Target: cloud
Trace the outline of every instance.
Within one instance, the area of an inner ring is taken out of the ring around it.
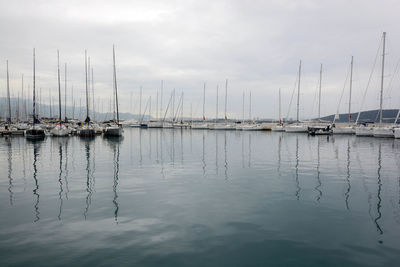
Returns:
[[[81,97],[84,89],[84,49],[88,50],[93,66],[97,102],[108,106],[112,91],[112,44],[116,44],[118,80],[122,111],[129,111],[131,91],[137,103],[139,87],[143,86],[144,100],[151,96],[155,107],[156,92],[160,86],[160,81],[164,80],[164,105],[167,101],[172,88],[185,93],[185,113],[189,114],[190,103],[197,107],[202,100],[203,83],[207,81],[207,113],[209,117],[215,115],[216,85],[223,87],[225,79],[229,79],[228,112],[231,117],[241,117],[243,90],[248,95],[251,89],[253,98],[252,113],[258,117],[278,117],[278,89],[282,88],[282,111],[286,114],[296,78],[299,59],[303,61],[300,111],[301,117],[317,116],[314,101],[320,63],[324,63],[322,103],[322,115],[335,113],[352,54],[355,59],[355,67],[353,104],[356,111],[360,106],[362,97],[383,30],[388,32],[387,59],[385,85],[394,75],[394,67],[400,55],[398,49],[400,40],[396,13],[400,4],[396,1],[277,1],[69,1],[0,1],[0,6],[0,63],[9,60],[13,91],[19,90],[21,73],[25,74],[26,84],[30,83],[32,70],[32,48],[37,47],[37,59],[38,86],[57,92],[57,65],[56,50],[60,50],[60,60],[68,64],[68,84],[74,87],[75,98]],[[380,57],[363,109],[378,108]],[[384,102],[386,108],[398,108],[400,104],[399,78],[392,81],[392,89]],[[5,96],[5,64],[0,64],[0,93]],[[220,115],[223,111],[224,89],[220,93]],[[340,110],[344,113],[347,99],[346,92]],[[198,107],[196,116],[201,115]]]

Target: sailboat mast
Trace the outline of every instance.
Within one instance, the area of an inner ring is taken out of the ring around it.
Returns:
[[[139,103],[139,118],[143,117],[141,115],[142,98],[142,86],[140,86],[140,90]],[[141,123],[141,118],[140,121]]]
[[[36,101],[35,96],[35,48],[33,48],[33,124],[35,124],[36,120],[36,106],[35,99]]]
[[[160,117],[162,116],[162,112],[163,98],[163,80],[161,80],[160,96]]]
[[[281,88],[279,88],[279,123],[282,124],[281,109]]]
[[[301,59],[300,61],[299,67],[298,80],[298,87],[297,102],[297,122],[299,122],[299,109],[300,93],[300,86],[301,70]]]
[[[8,122],[11,123],[11,116],[12,118],[11,109],[10,95],[9,84],[9,75],[8,64],[8,60],[6,60],[7,76],[7,93],[8,105],[8,109],[9,117],[7,119]]]
[[[227,97],[228,79],[226,79],[225,88],[225,113],[224,115],[226,121],[227,119]]]
[[[94,80],[93,69],[93,65],[92,63],[91,74],[91,79],[92,95],[92,113],[94,122],[96,120],[95,113],[95,106],[94,89]]]
[[[322,79],[322,64],[321,62],[320,71],[319,86],[319,99],[318,104],[319,102],[318,111],[318,120],[319,122],[321,121],[320,117],[321,119],[320,109],[321,111],[321,95]]]
[[[88,125],[89,123],[89,108],[88,91],[88,74],[87,57],[87,52],[85,49],[85,80],[86,96],[86,107],[87,115],[86,120],[85,120]]]
[[[119,111],[118,102],[117,85],[116,69],[115,56],[115,49],[113,44],[113,55],[114,71],[114,78],[115,94],[116,107],[117,117],[117,124],[119,124]]]
[[[349,99],[349,110],[348,114],[349,124],[351,121],[351,105],[352,89],[352,84],[353,68],[353,55],[351,58],[351,63],[350,78],[350,82]]]
[[[204,81],[203,94],[203,115],[202,119],[204,122],[205,118],[205,94],[206,84]]]
[[[64,81],[64,87],[65,85],[64,92],[65,90],[64,95],[64,119],[66,123],[67,119],[66,107],[67,101],[67,63],[65,63],[64,68],[65,66]]]
[[[252,101],[251,90],[249,93],[249,121],[252,121],[251,112],[251,99]]]
[[[218,116],[218,96],[219,86],[217,83],[216,98],[216,115],[215,122],[217,122]]]
[[[244,110],[244,106],[245,102],[244,104],[245,98],[245,92],[243,91],[242,106],[242,123],[244,123],[244,119],[245,117],[244,112],[245,114]]]
[[[381,83],[380,100],[380,118],[379,123],[382,123],[382,119],[383,115],[382,113],[383,97],[383,92],[384,76],[384,72],[385,54],[385,46],[386,32],[383,32],[383,45],[382,62],[382,68]]]
[[[159,92],[157,89],[156,96],[156,120],[158,121],[159,114],[159,110],[158,107],[159,109],[158,103],[159,105]]]
[[[57,50],[57,54],[58,70],[57,68],[58,72],[58,85],[59,101],[59,121],[60,123],[62,119],[61,110],[61,91],[60,76],[59,59],[59,50]]]

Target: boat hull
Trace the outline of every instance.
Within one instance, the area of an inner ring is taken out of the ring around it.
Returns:
[[[285,131],[285,132],[292,133],[307,133],[308,131],[308,127],[304,125],[291,125],[284,127]]]
[[[394,131],[394,136],[396,139],[400,139],[400,128],[395,128]]]
[[[45,136],[45,131],[42,129],[29,129],[25,131],[25,137],[30,140],[40,140],[44,139],[46,135]]]
[[[389,138],[393,138],[394,136],[394,129],[391,127],[374,127],[373,131],[373,135],[374,137]]]
[[[121,127],[106,127],[105,132],[104,130],[104,135],[107,136],[122,136],[123,130]]]
[[[347,126],[349,127],[334,127],[333,130],[333,134],[355,134],[355,130],[354,127],[353,127]]]
[[[275,125],[277,126],[272,126],[271,129],[271,131],[276,132],[285,132],[285,130],[283,126],[281,125]]]
[[[360,127],[356,127],[355,131],[356,135],[356,136],[371,137],[373,136],[373,127],[366,126],[362,126]]]

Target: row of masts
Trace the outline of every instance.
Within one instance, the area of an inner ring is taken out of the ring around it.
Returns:
[[[85,122],[89,122],[91,119],[89,115],[89,106],[92,105],[92,118],[95,119],[95,104],[93,74],[93,68],[90,67],[90,56],[88,59],[86,49],[85,52],[85,83],[86,105],[86,115]],[[62,109],[61,86],[60,67],[59,52],[57,49],[57,56],[58,96],[59,121],[67,121],[67,65],[65,62],[64,87],[64,118],[62,118]],[[113,105],[112,103],[114,117],[113,121],[119,121],[119,106],[118,104],[117,81],[115,65],[115,50],[113,45]],[[380,89],[379,123],[382,123],[383,119],[382,109],[383,103],[384,72],[385,54],[385,44],[386,34],[384,31],[382,39],[383,41],[382,50],[382,71]],[[301,79],[302,61],[300,60],[298,72],[297,91],[297,102],[296,121],[300,123],[300,99]],[[348,122],[351,123],[352,81],[353,83],[353,68],[354,60],[352,55],[350,66],[350,82],[349,91],[348,114]],[[156,100],[157,104],[156,113],[156,119],[160,119],[162,115],[163,99],[163,81],[161,81],[160,96],[158,89]],[[178,109],[175,109],[175,88],[171,97],[172,102],[171,117],[174,121],[179,108],[181,111],[181,117],[183,117],[183,92],[178,104]],[[318,121],[321,121],[321,94],[323,66],[321,63],[319,75],[318,110]],[[11,107],[9,81],[8,60],[6,61],[7,69],[7,100],[8,114],[7,121],[11,123]],[[225,98],[224,119],[227,120],[228,79],[225,80]],[[36,107],[36,102],[35,77],[33,79],[33,117],[37,116]],[[216,92],[216,104],[215,119],[218,120],[219,110],[219,85],[217,85]],[[140,87],[140,96],[139,113],[140,121],[144,120],[145,112],[142,113],[142,87]],[[203,84],[203,94],[202,120],[205,120],[205,99],[206,83]],[[279,89],[279,119],[280,125],[283,121],[281,106],[281,89]],[[145,109],[151,111],[151,97],[150,97]],[[51,91],[49,91],[50,99],[50,118],[52,115]],[[251,120],[251,91],[250,93],[249,116]],[[89,103],[90,86],[92,90],[92,103]],[[244,92],[243,95],[243,101],[242,120],[244,120]],[[34,63],[33,70],[35,74],[35,50],[33,51]],[[24,78],[22,74],[22,98]],[[75,102],[73,98],[73,110],[75,110]],[[361,109],[355,122],[358,122]],[[19,103],[17,106],[19,111]],[[73,89],[70,93],[73,94]],[[160,98],[160,105],[158,103]]]

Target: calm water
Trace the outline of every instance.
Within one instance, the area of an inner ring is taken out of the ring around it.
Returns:
[[[90,140],[73,137],[65,139],[49,138],[41,142],[32,143],[22,138],[0,139],[0,265],[117,265],[159,266],[400,266],[400,140],[389,139],[357,138],[353,136],[310,137],[306,135],[263,132],[214,131],[159,129],[125,129],[124,139],[107,139],[100,137]]]

